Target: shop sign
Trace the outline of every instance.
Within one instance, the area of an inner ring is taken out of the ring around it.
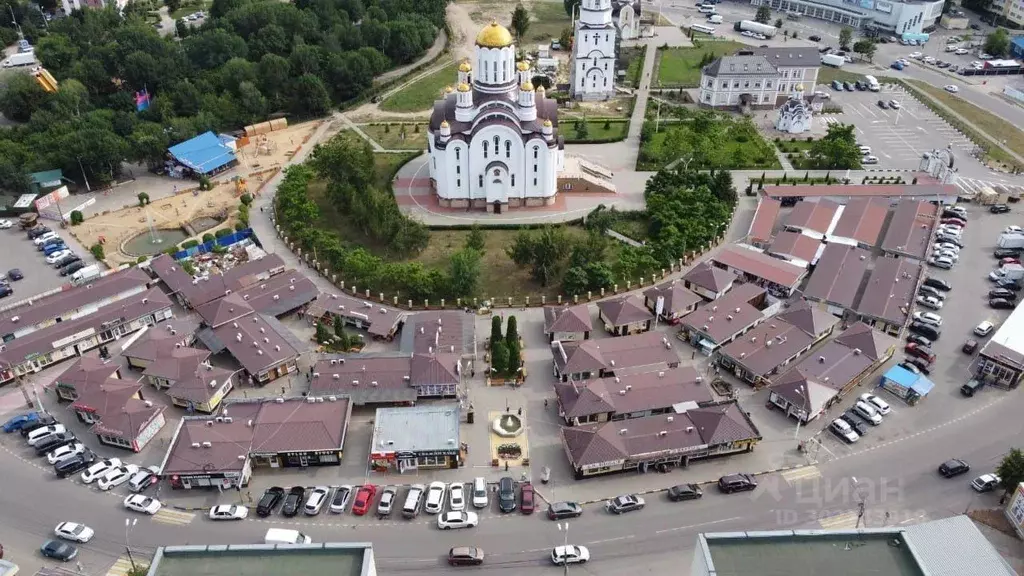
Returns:
[[[887,13],[887,14],[892,12],[892,4],[889,2],[881,0],[877,0],[875,3],[875,10],[881,12]]]

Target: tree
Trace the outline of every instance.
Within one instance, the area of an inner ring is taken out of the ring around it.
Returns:
[[[998,29],[987,36],[983,47],[984,51],[994,56],[1003,56],[1008,53],[1010,44],[1010,38],[1008,32],[1004,29]]]
[[[563,0],[563,6],[566,14],[571,20],[575,18],[575,14],[577,9],[581,2],[581,0]],[[562,43],[563,49],[567,49],[568,43]]]
[[[589,134],[588,122],[584,120],[580,120],[575,123],[575,135],[577,140],[585,140],[588,138]]]
[[[468,247],[455,253],[450,257],[449,274],[449,289],[451,294],[456,297],[469,297],[475,293],[479,282],[481,253]]]
[[[321,321],[317,323],[315,337],[317,342],[322,345],[328,344],[332,340],[332,336],[330,331],[324,322]]]
[[[502,375],[507,374],[509,358],[509,352],[506,343],[502,339],[492,344],[491,349],[491,367],[494,375]]]
[[[844,27],[840,30],[839,39],[839,43],[840,47],[844,50],[848,50],[853,36],[853,30],[848,27]]]
[[[766,24],[770,21],[771,17],[771,8],[767,5],[762,5],[758,7],[755,15],[754,20],[759,23]]]
[[[518,4],[513,11],[511,17],[511,29],[516,37],[519,44],[522,45],[523,38],[527,32],[530,26],[530,19],[529,12],[522,4]]]
[[[71,225],[76,225],[80,224],[84,221],[84,217],[81,211],[75,210],[70,213],[70,221]]]
[[[521,347],[517,338],[515,341],[506,341],[507,355],[507,360],[505,373],[510,377],[515,378],[518,374],[521,364]]]
[[[502,320],[501,316],[496,315],[492,317],[492,323],[490,340],[492,347],[496,343],[504,340],[502,333]]]
[[[465,242],[465,248],[474,250],[482,254],[485,252],[486,242],[485,235],[478,224],[473,224]]]
[[[105,254],[104,247],[101,243],[97,243],[90,246],[90,251],[96,259],[101,261],[105,259]]]
[[[505,339],[507,344],[511,349],[512,343],[519,343],[519,337],[517,329],[517,321],[515,315],[510,315],[506,323]]]
[[[581,266],[576,266],[568,268],[563,278],[563,291],[570,296],[585,294],[589,286],[589,277],[585,268]]]
[[[1000,479],[1000,485],[1004,490],[1006,496],[1010,495],[1024,479],[1024,454],[1019,448],[1012,448],[1003,458],[996,470],[996,474]]]
[[[570,51],[573,39],[573,31],[571,27],[566,27],[562,29],[559,38],[559,42],[562,50]]]
[[[773,26],[778,29],[781,29],[783,25],[783,21],[781,18],[777,18],[774,23]]]
[[[344,321],[340,315],[335,315],[333,321],[333,326],[334,336],[336,340],[337,347],[343,350],[348,350],[349,348],[350,340],[344,329]]]
[[[853,52],[860,54],[869,61],[872,61],[875,53],[877,49],[877,45],[873,39],[863,39],[854,43],[853,48]]]
[[[165,0],[164,2],[167,7],[169,12],[175,12],[179,10],[181,6],[181,0]]]
[[[556,272],[558,263],[565,257],[564,248],[567,240],[565,231],[561,227],[553,226],[547,226],[536,235],[527,230],[521,230],[517,235],[512,245],[506,248],[506,253],[513,261],[521,266],[530,266],[532,277],[544,286],[548,286]]]
[[[829,126],[826,136],[814,143],[810,151],[811,158],[816,168],[829,170],[836,169],[860,169],[862,156],[856,141],[853,125],[834,124]]]
[[[50,97],[41,87],[34,77],[28,74],[13,74],[7,81],[7,85],[0,96],[0,112],[9,119],[21,122],[27,122],[35,112],[41,108]]]

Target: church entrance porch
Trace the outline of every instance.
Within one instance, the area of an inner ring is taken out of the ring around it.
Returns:
[[[487,167],[484,179],[485,184],[484,188],[487,202],[490,205],[507,203],[510,184],[510,177],[508,168],[504,163],[498,162],[493,162]]]

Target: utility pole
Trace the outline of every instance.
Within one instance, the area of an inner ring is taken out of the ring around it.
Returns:
[[[129,535],[130,529],[134,527],[137,522],[137,518],[133,519],[125,518],[125,547],[132,569],[133,573],[137,572],[137,567],[134,561],[129,541]]]

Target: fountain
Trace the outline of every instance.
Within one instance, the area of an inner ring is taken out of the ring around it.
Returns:
[[[163,239],[158,235],[152,219],[151,215],[147,210],[147,221],[149,230],[150,238],[150,242],[153,244],[158,244],[162,243]]]
[[[522,421],[520,417],[509,413],[498,415],[492,422],[492,431],[497,435],[503,438],[513,438],[519,436],[523,431]]]

